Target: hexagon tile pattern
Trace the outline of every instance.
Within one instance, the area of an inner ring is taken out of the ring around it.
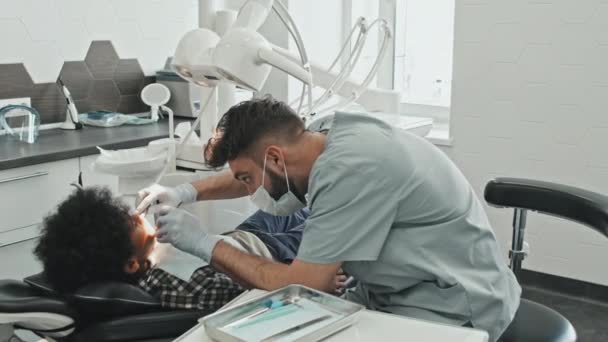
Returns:
[[[153,82],[155,77],[146,77],[137,59],[120,59],[110,41],[93,41],[90,45],[84,61],[65,61],[57,78],[62,80],[69,90],[80,113],[98,110],[104,110],[117,111],[123,113],[136,113],[148,111],[147,106],[141,102],[139,95],[144,86]],[[31,97],[33,107],[37,109],[41,116],[41,124],[60,122],[64,120],[67,105],[58,83],[34,83],[28,72],[22,63],[16,64],[0,64],[0,99],[23,97]]]

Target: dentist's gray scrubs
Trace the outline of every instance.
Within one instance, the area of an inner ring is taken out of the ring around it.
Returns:
[[[347,294],[348,299],[361,303],[370,309],[457,325],[470,324],[474,327],[488,331],[491,341],[496,340],[511,322],[519,305],[521,289],[502,254],[482,206],[468,182],[452,161],[437,148],[425,140],[365,115],[338,112],[330,124],[325,149],[314,164],[310,175],[308,201],[311,211],[306,224],[297,259],[307,262],[324,264],[342,262],[344,270],[360,281],[356,290]]]

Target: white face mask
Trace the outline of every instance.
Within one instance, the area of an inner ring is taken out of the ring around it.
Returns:
[[[305,207],[305,204],[300,201],[290,189],[288,175],[286,169],[286,165],[284,165],[284,169],[287,186],[288,191],[279,198],[279,200],[275,200],[264,187],[266,164],[266,157],[265,155],[263,170],[262,184],[250,197],[253,203],[260,209],[265,212],[275,216],[287,216]]]

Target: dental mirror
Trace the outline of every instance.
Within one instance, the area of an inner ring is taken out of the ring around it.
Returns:
[[[159,117],[159,107],[165,105],[169,100],[171,95],[169,89],[164,85],[157,83],[153,83],[148,85],[142,90],[141,94],[141,98],[143,102],[147,105],[151,107],[151,119],[157,121]]]

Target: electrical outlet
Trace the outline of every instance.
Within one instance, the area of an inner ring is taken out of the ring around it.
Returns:
[[[31,98],[27,97],[23,98],[19,98],[5,99],[0,99],[0,108],[2,108],[9,105],[24,105],[30,107],[31,107]]]

